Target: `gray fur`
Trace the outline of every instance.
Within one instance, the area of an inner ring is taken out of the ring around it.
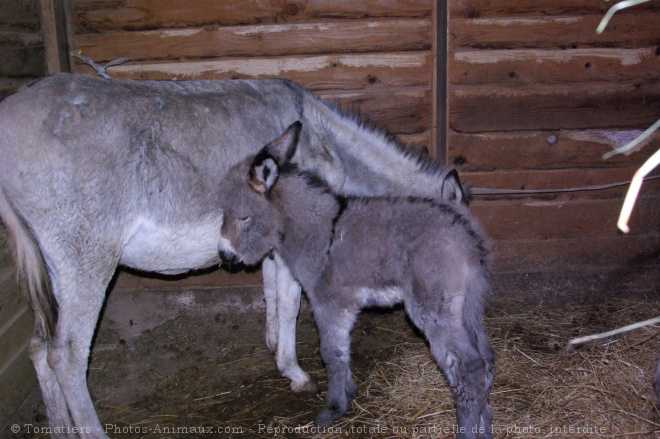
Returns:
[[[296,122],[282,135],[270,143],[253,159],[248,158],[228,172],[220,190],[227,195],[223,202],[224,219],[220,249],[224,259],[254,264],[273,251],[280,255],[307,293],[319,329],[322,356],[327,369],[328,389],[325,407],[314,420],[319,426],[327,427],[347,411],[357,388],[350,371],[350,330],[361,308],[376,306],[391,306],[402,301],[412,321],[427,336],[432,354],[449,381],[455,399],[460,438],[491,437],[492,408],[487,400],[494,373],[494,355],[482,325],[484,301],[489,291],[490,261],[488,246],[482,232],[466,208],[455,203],[422,198],[362,197],[338,198],[321,177],[301,170],[287,159],[296,147],[300,125]]]
[[[659,360],[657,367],[652,383],[655,391],[656,397],[656,402],[659,409],[660,409],[660,362]]]
[[[141,270],[175,274],[219,263],[217,250],[223,216],[220,204],[225,195],[217,190],[226,170],[278,135],[293,121],[302,120],[305,124],[294,160],[300,168],[321,175],[337,193],[363,195],[404,194],[433,197],[447,196],[443,183],[450,180],[452,198],[464,200],[459,180],[447,177],[448,170],[411,154],[378,131],[361,125],[335,110],[298,85],[285,80],[231,81],[149,81],[107,80],[88,76],[60,74],[41,79],[0,101],[0,215],[12,236],[16,259],[37,322],[30,352],[40,382],[51,425],[90,429],[86,437],[105,437],[86,388],[86,372],[90,344],[109,281],[120,263]],[[277,334],[269,333],[268,344],[275,351],[281,372],[291,378],[294,391],[314,388],[312,380],[298,367],[295,355],[295,323],[300,291],[292,286],[287,311],[288,344],[276,343]],[[277,276],[269,268],[265,291],[272,292],[291,280],[287,267],[278,267]]]

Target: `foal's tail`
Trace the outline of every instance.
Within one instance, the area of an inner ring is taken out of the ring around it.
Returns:
[[[19,282],[35,315],[35,329],[40,336],[49,340],[54,334],[58,316],[58,305],[53,292],[51,277],[45,259],[32,230],[27,222],[6,195],[4,191],[0,186],[0,216],[11,236],[13,243],[14,259],[17,267]]]

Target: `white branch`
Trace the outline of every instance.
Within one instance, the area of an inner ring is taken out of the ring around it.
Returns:
[[[647,326],[653,324],[660,323],[660,316],[644,321],[622,327],[617,329],[602,333],[576,338],[569,341],[569,346],[574,346],[585,343],[591,341],[609,337],[615,335],[622,333],[627,332]]]
[[[599,34],[601,34],[609,22],[612,17],[617,11],[643,3],[650,1],[651,0],[627,0],[616,4],[609,9],[601,21],[596,31]]]

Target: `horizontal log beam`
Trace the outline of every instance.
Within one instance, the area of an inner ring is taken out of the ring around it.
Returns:
[[[523,86],[530,84],[557,84],[593,82],[653,81],[660,77],[660,65],[656,52],[657,46],[642,48],[629,49],[609,48],[598,48],[563,50],[520,49],[512,50],[478,50],[455,52],[450,54],[448,62],[449,83],[458,85],[477,84],[495,84]]]
[[[430,87],[432,64],[432,53],[427,52],[417,52],[346,54],[311,56],[291,56],[272,58],[238,58],[200,61],[128,63],[108,69],[110,75],[117,78],[167,80],[216,79],[253,79],[267,77],[287,78],[297,82],[312,90],[360,90],[409,87]],[[75,70],[79,73],[95,74],[90,67],[78,63]]]
[[[432,29],[431,18],[370,21],[350,21],[315,23],[303,23],[224,27],[213,29],[202,28],[157,30],[134,32],[119,32],[76,35],[73,39],[74,48],[96,62],[104,62],[119,58],[127,57],[137,60],[161,60],[245,56],[287,56],[299,54],[315,54],[430,50]]]
[[[561,192],[565,190],[579,188],[602,187],[618,183],[630,182],[637,168],[611,169],[577,169],[512,171],[461,173],[460,177],[462,182],[466,183],[474,189],[500,189],[532,191],[550,191],[554,190],[558,192],[535,194],[495,194],[475,195],[476,200],[519,199],[523,198],[532,199],[559,199],[563,200],[584,199],[614,198],[621,199],[627,191],[630,184],[590,191]],[[660,197],[660,179],[645,182],[641,192],[642,196],[655,196]]]
[[[451,18],[470,18],[487,17],[522,16],[526,15],[537,16],[576,15],[592,15],[603,16],[612,5],[602,0],[536,0],[532,1],[524,0],[451,0],[448,5]],[[622,10],[616,14],[635,13],[642,11],[660,11],[660,5],[656,2],[651,2]]]
[[[498,201],[474,203],[470,208],[484,226],[488,236],[494,239],[516,240],[525,239],[540,239],[617,237],[619,233],[616,224],[623,199],[581,200],[567,201]],[[636,235],[655,234],[659,228],[660,208],[660,199],[656,197],[638,199],[630,223],[632,236]]]
[[[276,2],[269,0],[257,0],[253,1],[235,0],[210,1],[204,0],[116,0],[73,0],[73,21],[78,33],[93,33],[112,30],[143,30],[160,28],[243,25],[347,19],[394,18],[431,17],[432,3],[427,0],[370,0],[329,2],[325,0],[314,0],[283,2]]]
[[[494,271],[499,274],[510,273],[523,273],[528,274],[532,271],[558,270],[558,275],[572,269],[600,267],[610,267],[625,271],[630,275],[630,266],[636,263],[653,263],[653,255],[657,252],[660,240],[656,234],[633,236],[621,235],[613,237],[597,238],[550,239],[538,240],[494,240],[492,244],[494,265]],[[529,291],[530,296],[534,293]]]
[[[494,270],[496,274],[505,274],[550,271],[564,272],[569,269],[579,269],[583,267],[621,267],[633,264],[643,264],[646,259],[653,261],[652,256],[660,244],[659,237],[652,235],[640,235],[634,236],[618,235],[613,237],[597,238],[590,238],[511,240],[492,240]],[[222,270],[215,270],[209,273],[186,276],[181,279],[150,278],[143,275],[137,275],[126,272],[120,272],[112,291],[124,292],[135,291],[165,291],[199,289],[218,290],[216,294],[222,294],[221,290],[225,288],[248,287],[260,287],[262,283],[261,271],[245,272],[230,274]]]
[[[462,48],[487,49],[514,49],[531,48],[572,49],[590,47],[608,47],[631,48],[652,46],[660,43],[660,35],[657,24],[658,20],[657,14],[627,14],[615,15],[609,25],[610,31],[598,35],[595,31],[602,17],[598,16],[536,17],[514,17],[449,20],[449,51],[456,51]]]
[[[517,170],[600,168],[638,167],[660,147],[660,133],[655,134],[649,141],[641,145],[639,151],[627,155],[619,154],[607,160],[602,159],[603,154],[625,144],[639,135],[643,130],[572,131],[568,130],[553,131],[503,132],[464,134],[450,131],[448,138],[448,163],[458,167],[463,172],[487,171],[500,170],[504,171]]]
[[[342,107],[351,111],[357,111],[363,117],[383,127],[393,134],[410,134],[424,132],[431,129],[431,104],[432,94],[430,89],[405,89],[401,90],[391,90],[381,93],[357,92],[318,92],[319,96],[329,102],[338,101]]]
[[[473,132],[578,129],[606,129],[610,130],[621,128],[645,129],[657,120],[660,108],[660,84],[656,81],[648,83],[608,83],[604,85],[596,83],[553,85],[538,85],[522,87],[511,87],[487,85],[453,86],[449,87],[449,127],[458,132]]]

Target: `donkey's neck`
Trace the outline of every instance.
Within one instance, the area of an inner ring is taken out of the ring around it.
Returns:
[[[328,262],[328,250],[332,239],[333,227],[340,210],[340,205],[335,196],[322,187],[311,185],[302,177],[290,176],[281,176],[277,184],[277,195],[283,220],[283,233],[276,250],[288,266],[294,276],[306,291],[314,291],[320,275]]]

